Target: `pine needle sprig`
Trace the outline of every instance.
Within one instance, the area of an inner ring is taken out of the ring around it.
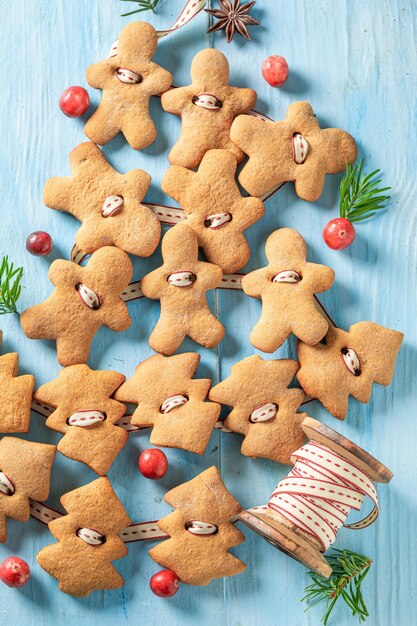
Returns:
[[[155,9],[159,2],[159,0],[120,0],[123,2],[133,2],[137,4],[139,8],[121,15],[123,17],[150,10],[154,13],[156,13]]]
[[[326,558],[333,570],[332,574],[328,580],[311,571],[307,573],[313,582],[305,588],[305,596],[300,600],[308,603],[307,610],[321,601],[326,600],[326,610],[322,619],[324,626],[326,626],[337,600],[341,597],[351,610],[353,616],[357,615],[359,622],[365,621],[369,614],[362,595],[361,586],[372,564],[372,560],[365,556],[349,550],[341,550],[335,549]]]
[[[0,315],[17,312],[16,304],[21,293],[21,280],[23,276],[23,268],[15,268],[13,263],[9,263],[8,257],[6,255],[2,260],[0,268]]]
[[[371,217],[379,210],[385,208],[386,204],[390,199],[390,196],[384,194],[392,188],[390,187],[378,187],[382,179],[378,177],[380,170],[378,169],[368,174],[363,173],[363,158],[360,163],[353,166],[347,164],[345,174],[340,183],[340,217],[348,219],[351,223],[362,221]]]

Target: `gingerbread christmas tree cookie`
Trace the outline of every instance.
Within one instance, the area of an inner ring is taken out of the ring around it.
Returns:
[[[306,440],[301,425],[306,413],[296,413],[304,397],[302,389],[288,388],[299,366],[298,362],[286,359],[266,361],[254,354],[232,366],[231,375],[210,390],[209,398],[232,408],[224,423],[226,428],[244,435],[241,451],[246,456],[269,458],[277,462],[289,464],[290,454]]]
[[[200,163],[205,153],[210,149],[223,148],[232,152],[240,163],[245,155],[230,138],[230,130],[234,117],[249,112],[256,102],[256,92],[251,89],[229,86],[229,65],[225,56],[218,50],[210,48],[202,50],[195,55],[191,65],[191,85],[174,89],[163,94],[161,101],[165,111],[182,117],[182,129],[179,139],[170,152],[169,159],[172,164],[194,169]]]
[[[157,45],[157,33],[150,24],[143,22],[135,22],[128,25],[122,30],[119,40],[113,45],[108,58],[89,67],[86,74],[88,83],[93,87],[103,91],[102,99],[97,109],[87,122],[84,129],[86,136],[95,143],[102,145],[107,143],[121,131],[132,148],[139,150],[151,144],[156,139],[156,130],[149,112],[149,96],[157,96],[168,90],[172,82],[172,77],[170,73],[152,61]]]
[[[88,358],[92,339],[99,328],[104,325],[115,331],[127,330],[131,323],[127,308],[120,295],[128,285],[132,275],[132,266],[127,253],[113,247],[104,247],[95,252],[85,268],[69,261],[55,260],[50,267],[48,276],[55,288],[54,292],[42,303],[32,307],[23,312],[20,319],[25,335],[32,339],[56,339],[58,361],[65,366],[86,362]]]
[[[6,521],[7,517],[20,521],[28,521],[30,514],[29,497],[41,502],[48,498],[50,485],[50,476],[57,446],[46,444],[36,443],[13,437],[3,437],[0,442],[0,542],[5,542],[7,530]]]
[[[63,368],[56,379],[41,386],[35,393],[36,400],[56,408],[46,421],[47,426],[64,434],[58,445],[58,450],[67,457],[85,463],[94,471],[101,475],[106,474],[115,458],[128,440],[128,432],[114,424],[125,414],[126,407],[110,397],[125,380],[125,376],[113,371],[95,371],[83,364]]]
[[[34,384],[34,377],[31,375],[18,375],[19,369],[19,357],[17,353],[8,353],[0,356],[0,403],[2,408],[0,415],[0,433],[28,432],[30,421],[30,409]],[[0,331],[0,344],[2,339],[2,331]]]
[[[207,305],[206,292],[219,286],[222,279],[222,270],[219,266],[198,261],[198,239],[193,230],[184,224],[178,224],[167,232],[162,241],[162,254],[164,262],[161,267],[148,274],[142,279],[141,288],[146,297],[160,300],[161,306],[160,318],[149,340],[150,346],[156,351],[170,356],[180,346],[186,336],[208,348],[214,348],[224,336],[224,327],[214,316]]]
[[[201,357],[196,353],[185,353],[169,357],[155,355],[138,365],[133,376],[124,383],[116,392],[114,397],[118,400],[138,405],[131,419],[132,424],[142,427],[152,427],[150,441],[152,445],[180,448],[203,455],[220,412],[220,405],[205,400],[212,381],[207,379],[193,379]]]
[[[187,224],[197,233],[199,245],[203,248],[208,261],[220,266],[225,274],[236,272],[246,264],[250,256],[250,248],[242,232],[262,217],[265,211],[263,204],[258,198],[242,197],[235,180],[237,161],[235,156],[227,150],[210,150],[204,156],[197,172],[178,166],[173,166],[165,173],[162,183],[163,190],[181,205],[187,215]]]
[[[296,102],[290,105],[284,120],[271,123],[245,115],[239,116],[234,122],[231,128],[231,138],[249,157],[249,161],[244,167],[239,177],[240,184],[253,196],[261,196],[288,181],[294,181],[297,195],[307,201],[316,201],[322,193],[326,174],[333,174],[343,171],[347,163],[352,164],[358,155],[355,141],[347,132],[337,129],[321,129],[309,102]]]
[[[48,207],[68,212],[81,221],[82,225],[75,236],[76,245],[88,255],[103,246],[114,245],[132,254],[146,257],[154,252],[160,237],[160,223],[153,211],[141,203],[149,187],[151,179],[147,173],[137,168],[123,175],[116,171],[107,161],[100,149],[92,142],[85,142],[73,149],[69,156],[72,177],[49,178],[44,189],[44,201]]]
[[[246,566],[242,561],[231,554],[228,549],[243,542],[245,537],[231,522],[241,512],[242,508],[225,487],[217,468],[213,466],[189,481],[169,491],[165,496],[165,501],[177,510],[158,521],[159,528],[169,535],[169,539],[163,541],[149,551],[151,558],[163,567],[175,572],[181,582],[194,585],[207,585],[213,579],[242,573]]]
[[[300,234],[293,229],[283,228],[272,233],[267,240],[265,248],[268,263],[266,267],[253,271],[242,278],[242,288],[247,295],[262,299],[262,315],[252,331],[250,339],[255,347],[265,352],[274,352],[286,339],[292,333],[309,345],[316,345],[327,332],[328,322],[318,307],[314,295],[330,288],[334,279],[334,271],[326,266],[311,263],[306,261],[306,245]]]
[[[84,486],[67,493],[60,498],[67,514],[49,523],[49,530],[59,542],[45,547],[37,554],[37,559],[42,568],[59,581],[59,590],[75,596],[84,597],[94,590],[115,589],[123,586],[124,581],[111,562],[126,556],[128,551],[118,533],[131,522],[123,506],[113,490],[109,481],[105,476]]]
[[[298,343],[298,355],[301,366],[297,374],[298,379],[305,392],[320,401],[332,415],[343,420],[347,414],[349,395],[364,403],[369,403],[373,382],[386,386],[391,383],[396,359],[403,339],[403,334],[371,322],[360,322],[351,326],[348,332],[341,329],[330,326],[323,342],[313,346],[308,346],[301,342]]]

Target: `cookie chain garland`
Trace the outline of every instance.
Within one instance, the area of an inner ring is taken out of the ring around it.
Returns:
[[[342,525],[348,528],[359,530],[372,524],[378,516],[379,507],[374,481],[388,483],[392,477],[391,471],[364,450],[332,429],[314,419],[306,417],[301,425],[310,442],[292,454],[291,459],[295,465],[287,477],[280,481],[266,505],[254,507],[235,516],[231,521],[241,521],[282,551],[292,556],[324,577],[330,576],[332,570],[321,553],[333,544]],[[119,536],[126,543],[147,540],[167,539],[171,534],[162,530],[160,520],[132,524],[120,530]],[[216,535],[218,528],[213,521],[192,518],[185,521],[184,528],[193,535],[202,536]],[[30,515],[45,524],[62,517],[62,513],[53,508],[31,499],[30,504]],[[352,509],[359,510],[367,495],[374,503],[373,511],[360,521],[352,524],[343,524]],[[105,543],[105,537],[97,528],[77,528],[77,535],[92,546]]]
[[[142,204],[154,212],[159,221],[165,225],[172,226],[185,220],[186,216],[185,211],[180,208],[154,203],[147,202]],[[101,212],[103,217],[107,218],[114,215],[122,209],[123,202],[123,198],[116,195],[106,197]],[[219,213],[207,216],[207,227],[213,230],[217,229],[229,222],[231,219],[230,213]],[[78,264],[82,263],[87,254],[75,244],[71,249],[70,260]],[[255,110],[252,110],[247,114],[266,122],[273,122],[271,118]],[[274,187],[266,193],[262,195],[260,199],[264,201],[268,199],[278,191],[285,183]]]

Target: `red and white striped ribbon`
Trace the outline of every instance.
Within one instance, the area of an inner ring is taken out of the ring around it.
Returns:
[[[120,531],[119,535],[124,542],[127,543],[146,540],[160,540],[168,537],[168,535],[159,529],[156,521],[149,521],[147,522],[135,523]],[[63,514],[55,509],[49,506],[34,500],[30,499],[30,516],[47,525],[53,520],[63,516]]]
[[[126,414],[116,422],[116,425],[122,428],[128,432],[135,432],[149,428],[149,426],[136,426],[131,423],[132,414]],[[31,404],[31,410],[39,415],[47,418],[52,414],[55,408],[39,402],[37,400],[33,400]],[[225,432],[232,432],[223,425],[223,420],[218,420],[215,425],[215,429]]]
[[[157,30],[156,33],[158,38],[162,38],[176,31],[187,24],[197,15],[202,11],[208,0],[187,0],[186,4],[177,18],[171,26],[171,27],[165,30]],[[117,55],[118,49],[118,44],[119,40],[115,40],[112,44],[107,58],[111,58]]]
[[[301,531],[311,536],[320,543],[324,552],[333,544],[341,527],[356,529],[365,528],[374,522],[378,515],[379,507],[375,485],[366,473],[328,448],[314,441],[311,441],[291,455],[291,459],[296,459],[295,465],[287,477],[278,483],[268,503],[268,507],[278,513]],[[370,498],[374,504],[371,513],[358,522],[351,524],[344,523],[352,509],[359,511],[366,496]]]
[[[128,302],[139,299],[144,297],[144,296],[141,290],[141,281],[139,280],[131,283],[129,285],[122,293],[121,296],[124,302]],[[228,275],[223,275],[221,284],[218,289],[242,290],[242,278],[245,274],[232,274]]]
[[[156,32],[159,38],[165,37],[175,31],[184,26],[194,18],[198,13],[202,11],[206,4],[208,0],[188,0],[185,5],[183,9],[178,17],[168,30],[160,30]]]
[[[157,520],[134,523],[118,533],[121,539],[126,543],[142,541],[161,540],[170,537],[158,527]],[[34,500],[30,499],[30,516],[47,525],[52,521],[63,516],[64,514],[49,506]],[[208,527],[214,525],[203,522],[198,522]],[[230,521],[234,523],[238,521],[238,516]],[[212,532],[204,534],[214,534]]]
[[[144,297],[141,288],[141,279],[130,283],[126,289],[121,293],[121,297],[124,302],[130,302]],[[242,278],[245,274],[232,274],[228,275],[224,274],[222,278],[222,281],[218,288],[221,289],[242,290]],[[72,259],[75,262],[80,263],[82,259],[77,261]],[[83,258],[86,256],[82,253]],[[75,245],[73,249],[74,252]]]

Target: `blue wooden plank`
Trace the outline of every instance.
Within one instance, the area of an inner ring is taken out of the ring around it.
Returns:
[[[411,0],[293,2],[258,0],[254,13],[263,24],[251,30],[253,43],[236,38],[229,47],[221,34],[205,35],[209,17],[200,14],[187,28],[161,41],[155,59],[173,73],[175,85],[188,84],[190,60],[198,50],[211,44],[228,54],[232,83],[257,89],[258,109],[277,119],[283,116],[289,103],[298,99],[310,99],[322,125],[339,126],[354,134],[369,168],[380,167],[394,188],[392,205],[384,217],[359,226],[357,242],[346,252],[332,253],[321,241],[321,230],[328,219],[336,214],[338,177],[328,180],[323,196],[313,206],[298,200],[289,184],[267,202],[267,215],[248,232],[252,255],[247,271],[265,263],[264,242],[269,233],[280,226],[294,226],[306,239],[311,260],[331,265],[336,270],[336,285],[321,299],[340,327],[366,318],[407,333],[391,388],[376,387],[368,407],[352,401],[347,421],[338,424],[317,402],[308,406],[309,414],[328,423],[373,452],[395,472],[393,484],[379,488],[383,513],[375,525],[359,533],[341,531],[338,544],[368,553],[376,562],[365,588],[371,614],[369,624],[383,626],[417,623],[417,610],[403,586],[417,577],[415,552],[417,488],[414,442],[416,353],[415,295],[417,252],[415,240],[417,199],[413,168],[416,150],[415,3]],[[0,117],[0,186],[2,197],[2,251],[25,267],[25,286],[20,305],[22,309],[43,299],[51,290],[46,274],[51,259],[32,258],[24,251],[24,239],[31,230],[46,229],[57,243],[53,258],[67,257],[78,224],[71,216],[48,210],[42,203],[42,187],[48,176],[69,174],[68,152],[84,139],[83,121],[65,119],[56,104],[63,89],[72,84],[85,84],[85,67],[104,56],[128,18],[119,17],[127,5],[116,0],[17,0],[0,4],[0,20],[5,33],[0,42],[2,113]],[[116,565],[127,581],[121,591],[96,593],[81,601],[57,592],[57,583],[37,566],[34,554],[52,539],[46,528],[34,519],[25,524],[9,521],[9,541],[0,548],[0,560],[13,552],[28,560],[34,571],[31,583],[18,592],[0,585],[1,620],[11,625],[64,623],[84,625],[127,623],[213,626],[218,624],[299,626],[319,623],[320,607],[305,614],[299,601],[307,580],[304,569],[246,530],[247,541],[233,551],[249,564],[244,574],[201,588],[183,586],[176,597],[164,602],[150,593],[148,579],[158,568],[147,555],[147,544],[131,544],[128,556]],[[134,434],[110,471],[110,479],[133,520],[156,519],[169,510],[162,500],[165,491],[214,463],[219,464],[227,485],[245,507],[264,502],[287,468],[268,461],[243,457],[239,452],[241,437],[215,432],[204,457],[169,449],[170,472],[157,484],[141,478],[136,468],[137,454],[148,445],[148,433]],[[237,292],[220,291],[212,298],[228,333],[216,351],[203,350],[199,375],[226,378],[233,363],[256,352],[249,343],[249,333],[259,314],[260,303]],[[158,303],[142,300],[128,305],[134,322],[128,331],[116,335],[104,329],[95,337],[90,364],[97,368],[114,368],[130,376],[138,362],[153,353],[146,342],[158,316]],[[137,154],[118,137],[105,148],[106,157],[122,172],[138,166],[150,172],[153,179],[147,201],[172,203],[160,190],[160,182],[168,164],[167,155],[181,128],[178,118],[163,113],[158,99],[151,104],[159,134],[156,143]],[[3,351],[18,350],[22,371],[35,373],[37,386],[55,377],[59,370],[53,344],[26,340],[16,316],[0,319],[4,334]],[[90,470],[59,455],[54,468],[50,503],[57,506],[60,494],[95,478]],[[281,90],[271,89],[261,77],[261,62],[272,52],[287,57],[292,76]],[[161,0],[157,15],[143,14],[157,27],[167,27],[176,17],[184,0]],[[33,416],[29,439],[57,443],[58,435],[44,427],[43,418]],[[149,260],[134,260],[134,275],[137,279],[159,263],[159,252]],[[334,623],[343,626],[354,622],[344,606],[335,611]],[[293,340],[272,357],[294,355]],[[99,101],[99,94],[89,89],[94,107]],[[196,347],[188,341],[180,351]]]

